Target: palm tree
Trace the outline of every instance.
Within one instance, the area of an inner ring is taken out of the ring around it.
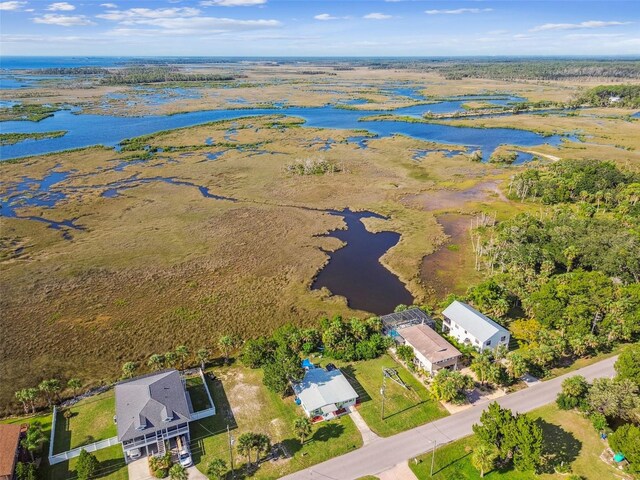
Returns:
[[[33,462],[35,460],[35,453],[46,440],[44,433],[42,431],[42,427],[39,421],[34,421],[29,427],[26,436],[22,439],[21,444],[25,449],[29,451]]]
[[[299,416],[294,422],[294,429],[295,433],[300,440],[302,445],[304,445],[305,440],[311,433],[311,423],[308,417],[304,416]]]
[[[72,378],[68,380],[67,385],[67,386],[73,390],[73,398],[76,399],[77,397],[77,390],[81,388],[83,384],[82,383],[80,379],[76,378]]]
[[[217,480],[221,480],[224,478],[227,471],[227,465],[225,461],[221,459],[217,458],[210,461],[207,467],[207,475],[211,478]]]
[[[189,351],[188,347],[184,345],[179,345],[181,346],[176,347],[175,353],[176,353],[180,360],[181,370],[184,370],[184,363],[190,352]]]
[[[229,355],[230,351],[236,344],[235,338],[231,335],[224,335],[219,338],[218,344],[224,355],[225,364],[228,363]]]
[[[210,351],[206,348],[202,348],[198,350],[196,354],[197,358],[200,363],[201,369],[204,370],[206,365],[207,360],[208,362]]]
[[[188,473],[184,467],[179,464],[175,464],[170,468],[169,473],[169,478],[172,480],[187,480],[188,478]]]
[[[35,413],[36,406],[35,405],[36,401],[38,398],[40,393],[38,389],[36,388],[28,388],[23,390],[23,393],[25,397],[25,399],[30,405],[32,414]]]
[[[136,363],[130,361],[123,364],[122,369],[123,373],[126,378],[132,378],[134,373],[137,368],[137,367]]]
[[[170,368],[174,368],[178,360],[178,356],[175,352],[171,351],[165,353],[164,358],[166,366]]]
[[[29,408],[27,399],[25,393],[26,389],[21,389],[23,390],[15,391],[14,395],[16,399],[17,400],[22,403],[25,414],[29,414]]]
[[[152,354],[147,363],[151,367],[155,370],[161,370],[164,365],[165,359],[163,355],[159,354]]]
[[[253,447],[254,439],[254,434],[250,432],[246,432],[248,433],[244,433],[238,437],[238,444],[237,448],[240,455],[246,456],[249,464],[251,464],[251,455]]]
[[[480,471],[480,476],[484,477],[485,472],[493,468],[496,456],[495,447],[484,444],[479,444],[473,451],[472,459],[472,463],[474,467]]]
[[[61,385],[59,379],[51,379],[47,380],[43,380],[38,387],[41,392],[43,392],[47,400],[48,406],[51,407],[55,398],[58,394],[61,389]]]
[[[255,434],[254,441],[254,447],[256,451],[256,462],[261,458],[261,454],[265,454],[271,450],[271,443],[270,438],[265,434],[259,433]]]

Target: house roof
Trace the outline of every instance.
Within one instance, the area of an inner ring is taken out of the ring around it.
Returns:
[[[315,368],[307,371],[302,381],[293,387],[297,396],[301,401],[305,409],[309,412],[325,406],[354,399],[359,396],[339,369],[330,371],[320,368]]]
[[[11,478],[14,472],[16,453],[19,444],[21,428],[20,424],[0,424],[0,476],[7,476]]]
[[[474,337],[480,341],[483,342],[489,339],[499,332],[507,334],[508,332],[505,328],[467,304],[456,300],[449,305],[442,313],[446,317],[470,333]]]
[[[191,419],[186,394],[180,374],[175,369],[139,377],[116,384],[115,389],[117,427],[119,441],[129,440],[162,428],[166,428],[180,424]]]
[[[400,330],[399,333],[414,349],[426,357],[432,364],[457,357],[461,355],[459,351],[430,327],[425,325],[416,325]]]

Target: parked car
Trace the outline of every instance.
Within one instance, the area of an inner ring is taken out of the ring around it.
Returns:
[[[193,463],[185,437],[178,437],[178,441],[177,439],[179,453],[178,454],[178,459],[181,466],[185,467],[189,467],[193,465]]]
[[[141,457],[141,451],[139,448],[135,448],[133,449],[128,451],[128,454],[131,459],[136,459]]]

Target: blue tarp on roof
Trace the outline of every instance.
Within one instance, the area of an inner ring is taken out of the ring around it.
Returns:
[[[309,369],[314,368],[314,366],[312,362],[308,359],[304,359],[301,364],[302,364],[302,367],[305,368]]]

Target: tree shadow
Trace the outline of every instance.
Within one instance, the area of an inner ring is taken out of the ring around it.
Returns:
[[[218,368],[226,366],[231,366],[235,364],[236,362],[236,358],[232,357],[228,358],[226,364],[225,362],[225,358],[223,357],[217,357],[213,359],[212,359],[207,362],[207,368],[212,367]]]
[[[353,365],[348,365],[340,369],[350,384],[354,389],[358,395],[358,403],[364,403],[372,400],[371,397],[363,386],[359,382],[356,377],[356,370]]]
[[[310,440],[316,442],[326,442],[332,439],[340,437],[346,428],[342,424],[332,423],[328,423],[321,427],[312,435]]]
[[[543,430],[543,455],[544,461],[541,469],[541,473],[553,473],[555,468],[562,464],[569,465],[576,460],[582,449],[582,442],[577,439],[571,432],[568,432],[557,425],[546,422],[542,419],[538,418],[536,421],[537,425]]]
[[[122,468],[126,468],[126,464],[123,458],[117,459],[111,459],[99,462],[98,471],[90,478],[102,478],[107,477],[111,475],[116,471]]]
[[[390,414],[385,414],[384,417],[385,420],[406,412],[426,403],[428,402],[424,400],[422,400],[413,405],[397,411]]]
[[[53,450],[54,454],[67,451],[71,449],[71,436],[70,419],[78,415],[78,412],[73,412],[70,418],[68,419],[64,417],[63,412],[58,411],[56,417],[54,441],[54,446]]]
[[[446,464],[442,466],[441,466],[436,470],[434,471],[434,475],[444,470],[453,466],[459,462],[470,456],[472,452],[470,451],[469,451],[457,458],[452,460]],[[437,457],[437,453],[436,451],[436,455]]]

